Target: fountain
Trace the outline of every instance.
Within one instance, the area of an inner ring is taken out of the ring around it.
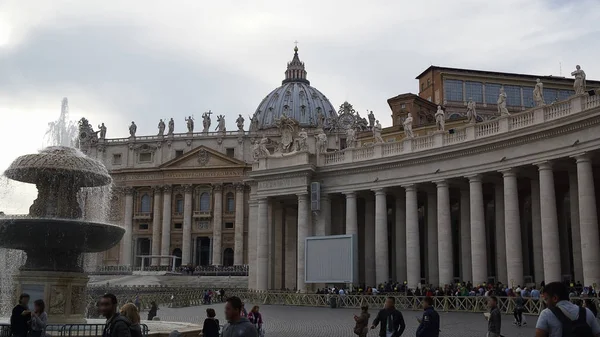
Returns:
[[[27,183],[37,184],[38,196],[29,210],[29,215],[16,217],[6,216],[0,217],[0,247],[26,251],[27,259],[15,278],[17,285],[16,294],[24,292],[29,293],[33,299],[42,299],[46,302],[50,321],[64,323],[85,323],[87,275],[83,269],[83,253],[96,253],[104,251],[118,244],[126,231],[121,227],[103,223],[82,220],[82,211],[78,202],[78,194],[82,188],[103,186],[111,184],[112,180],[103,164],[96,160],[86,156],[77,149],[61,146],[47,147],[37,154],[25,155],[17,158],[4,173],[7,178]]]

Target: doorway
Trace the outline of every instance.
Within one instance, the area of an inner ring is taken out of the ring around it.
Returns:
[[[177,248],[173,250],[172,255],[178,257],[178,259],[176,259],[175,264],[176,267],[180,267],[182,263],[181,256],[182,258],[182,253],[181,249]]]
[[[232,248],[226,248],[223,253],[223,266],[227,267],[232,266],[233,266],[234,260],[234,252]]]
[[[209,237],[197,237],[196,242],[196,254],[195,261],[196,265],[201,266],[210,266],[211,248],[211,241]]]
[[[134,263],[135,267],[141,267],[142,258],[137,258],[137,256],[144,255],[150,255],[151,253],[151,240],[148,238],[138,238],[136,241],[136,257]],[[151,262],[149,258],[144,258],[144,266],[149,266]]]

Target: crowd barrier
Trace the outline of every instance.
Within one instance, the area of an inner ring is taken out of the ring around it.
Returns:
[[[46,334],[51,336],[66,337],[101,337],[103,334],[104,324],[49,324],[46,328]],[[0,337],[10,337],[12,336],[10,324],[0,324]],[[140,324],[142,335],[146,337],[149,335],[149,327],[145,324]]]

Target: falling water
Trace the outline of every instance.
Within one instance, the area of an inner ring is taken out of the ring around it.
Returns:
[[[46,146],[64,146],[75,147],[78,143],[77,139],[78,133],[77,122],[69,120],[69,113],[68,100],[65,96],[62,101],[61,112],[58,120],[54,121],[48,123],[48,129],[45,135]]]

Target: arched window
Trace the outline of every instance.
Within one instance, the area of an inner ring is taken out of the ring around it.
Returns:
[[[146,193],[142,195],[141,200],[141,212],[144,213],[150,213],[151,211],[151,197],[147,194]]]
[[[210,197],[209,193],[205,192],[203,192],[200,196],[200,211],[209,211],[210,209]]]
[[[178,213],[183,213],[184,211],[184,203],[183,196],[180,194],[178,194],[175,199],[175,212]]]
[[[234,194],[230,192],[226,194],[226,212],[234,212],[235,210],[235,203]]]

